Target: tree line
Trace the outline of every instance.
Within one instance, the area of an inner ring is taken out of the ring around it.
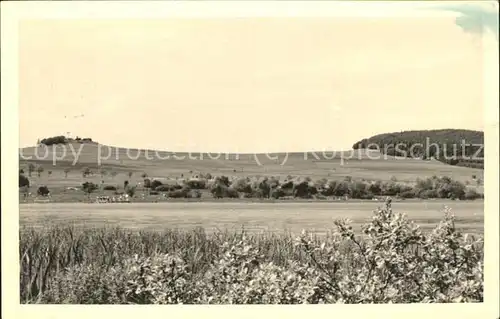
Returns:
[[[436,159],[447,164],[467,167],[484,169],[484,132],[471,130],[447,129],[439,130],[415,130],[380,134],[360,140],[353,144],[352,149],[376,149],[389,156],[399,156],[416,158],[420,158],[424,160]]]

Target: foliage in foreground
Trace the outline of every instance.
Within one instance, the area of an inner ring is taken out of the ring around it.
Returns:
[[[463,302],[481,302],[483,298],[483,238],[471,238],[456,231],[452,213],[447,210],[441,223],[431,233],[424,233],[403,215],[392,211],[388,202],[386,207],[376,210],[371,221],[362,227],[363,238],[356,236],[348,220],[335,220],[335,231],[325,237],[316,237],[304,232],[299,237],[237,233],[219,233],[209,236],[202,231],[182,232],[168,231],[164,233],[101,229],[75,230],[71,228],[53,228],[46,232],[35,229],[22,229],[20,235],[21,303],[140,304],[169,304],[173,303],[200,304],[239,304],[358,303]]]

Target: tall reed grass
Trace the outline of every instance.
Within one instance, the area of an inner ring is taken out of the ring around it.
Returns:
[[[428,234],[423,233],[403,216],[392,212],[389,206],[374,212],[373,220],[362,228],[363,234],[354,234],[347,220],[338,220],[326,236],[319,236],[305,232],[301,235],[266,233],[254,234],[224,231],[208,234],[200,227],[192,230],[138,231],[116,228],[77,228],[69,226],[40,228],[24,227],[20,228],[20,298],[23,303],[242,303],[423,302],[482,301],[483,256],[482,239],[460,234],[455,230],[453,217],[446,213],[441,224]]]

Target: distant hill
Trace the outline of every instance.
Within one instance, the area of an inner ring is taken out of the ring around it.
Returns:
[[[484,169],[484,132],[472,130],[454,129],[440,129],[438,130],[417,130],[398,132],[379,134],[356,142],[352,147],[354,149],[377,149],[381,152],[390,156],[417,158],[425,160],[435,159],[447,164],[467,167]]]

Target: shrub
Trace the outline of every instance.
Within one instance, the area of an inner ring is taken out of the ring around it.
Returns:
[[[419,198],[424,199],[438,198],[438,194],[436,190],[432,189],[428,190],[421,190],[417,195]]]
[[[192,190],[191,192],[192,198],[200,198],[202,197],[202,193],[198,190],[194,189],[196,190]]]
[[[454,218],[450,211],[446,209],[444,220],[426,237],[420,229],[408,221],[404,215],[393,213],[389,202],[386,207],[375,212],[372,222],[363,226],[363,233],[367,238],[362,242],[357,239],[348,220],[335,221],[339,235],[357,251],[351,262],[356,265],[355,270],[349,274],[336,270],[343,255],[337,243],[318,246],[305,235],[301,237],[301,244],[305,251],[311,256],[310,265],[322,273],[318,285],[328,300],[346,303],[460,302],[483,299],[483,284],[482,253],[476,247],[483,244],[481,239],[471,243],[468,239],[457,232],[454,225]],[[329,260],[318,262],[320,253],[329,256]],[[438,269],[447,269],[444,273]]]
[[[349,194],[349,183],[345,181],[342,181],[335,184],[335,188],[333,191],[333,195],[336,196],[344,196]]]
[[[163,183],[161,181],[157,180],[153,180],[151,183],[151,189],[153,190],[157,190],[157,187],[163,185]],[[158,191],[160,191],[159,189]]]
[[[184,188],[186,189],[176,190],[170,191],[167,196],[171,198],[190,198],[190,192],[189,188]]]
[[[373,183],[371,183],[368,187],[368,191],[373,194],[373,195],[378,196],[382,194],[382,183],[381,181],[377,181]]]
[[[214,198],[239,198],[239,194],[238,191],[233,188],[225,186],[225,185],[216,183],[211,189],[211,192]]]
[[[153,189],[158,192],[164,192],[176,190],[171,186],[169,185],[160,185],[154,188]]]
[[[247,178],[240,178],[235,180],[234,180],[230,187],[234,188],[237,191],[242,193],[251,194],[252,192],[252,186],[249,179]]]
[[[50,192],[47,186],[43,185],[38,187],[37,194],[41,196],[47,196],[51,193]]]
[[[465,193],[464,198],[467,200],[473,200],[481,198],[483,198],[483,194],[478,193],[475,189],[468,189]]]
[[[97,184],[90,182],[84,182],[82,185],[82,190],[86,193],[90,199],[90,194],[92,193],[99,188]]]
[[[184,183],[192,189],[206,189],[207,185],[207,181],[203,179],[189,179]]]
[[[293,190],[293,196],[295,197],[304,198],[308,199],[313,197],[312,196],[318,193],[316,186],[311,182],[305,180],[303,181],[298,183],[294,185]]]
[[[29,179],[25,176],[23,174],[19,174],[19,187],[29,187],[30,185]]]
[[[279,188],[275,189],[274,188],[271,192],[271,198],[278,199],[287,196],[283,189]]]
[[[406,190],[404,191],[403,191],[398,195],[402,198],[408,199],[412,198],[416,198],[414,197],[416,196],[414,191],[412,190]]]
[[[437,193],[439,198],[440,198],[463,199],[465,196],[465,192],[466,186],[463,184],[457,181],[446,181],[445,183],[441,183],[437,188]]]
[[[224,186],[229,187],[231,183],[230,182],[228,177],[224,176],[220,176],[215,178],[215,182]]]
[[[130,197],[134,197],[136,190],[136,186],[132,186],[128,185],[125,189],[126,194]]]
[[[368,191],[368,185],[362,182],[354,182],[349,185],[349,195],[353,198],[358,199],[362,199],[371,195]]]

